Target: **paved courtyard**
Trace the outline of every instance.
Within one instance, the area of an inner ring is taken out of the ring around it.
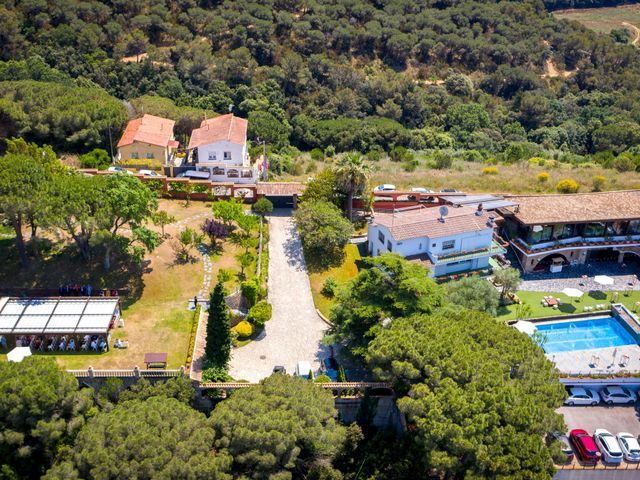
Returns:
[[[233,349],[230,373],[234,379],[255,382],[271,374],[274,366],[284,365],[288,373],[294,373],[297,361],[309,361],[316,372],[320,366],[320,359],[328,355],[328,348],[320,344],[328,326],[320,318],[315,309],[300,240],[291,217],[291,210],[276,210],[269,218],[269,256],[268,299],[273,307],[273,318],[266,323],[264,331],[258,338],[247,345],[240,348]]]
[[[577,288],[583,291],[621,291],[629,289],[640,290],[640,284],[638,263],[622,264],[609,262],[596,263],[566,267],[559,273],[551,273],[547,272],[522,274],[522,283],[518,288],[525,291],[559,292],[566,288]],[[594,281],[595,275],[606,275],[614,279],[613,285],[602,285]]]
[[[599,348],[593,349],[579,350],[567,352],[560,352],[553,354],[546,354],[547,358],[555,363],[559,370],[566,373],[599,374],[613,373],[623,371],[640,371],[640,347],[637,345],[625,345],[617,347]],[[626,366],[619,364],[624,355],[628,356],[628,362]],[[590,365],[594,357],[598,357],[597,365],[593,366]]]

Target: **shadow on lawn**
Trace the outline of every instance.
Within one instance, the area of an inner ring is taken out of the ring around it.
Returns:
[[[607,300],[607,295],[605,292],[599,291],[588,291],[588,296],[594,299],[599,300]]]
[[[104,271],[102,254],[98,249],[89,261],[84,260],[74,245],[52,244],[42,251],[39,258],[30,257],[30,266],[22,268],[13,239],[1,239],[0,247],[0,289],[19,295],[30,289],[49,289],[56,294],[60,285],[91,285],[95,291],[105,288],[122,290],[126,289],[130,292],[121,300],[124,309],[139,299],[144,288],[142,275],[151,271],[149,260],[139,265],[133,258],[122,253],[115,255],[109,271]]]

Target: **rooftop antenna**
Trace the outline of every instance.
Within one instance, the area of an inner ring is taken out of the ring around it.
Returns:
[[[439,221],[443,223],[445,222],[445,217],[448,215],[449,211],[448,207],[444,205],[439,208],[440,217]]]

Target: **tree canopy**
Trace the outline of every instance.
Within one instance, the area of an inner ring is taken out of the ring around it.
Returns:
[[[346,437],[346,429],[338,423],[333,397],[330,393],[299,377],[275,374],[263,380],[259,387],[238,390],[228,399],[217,405],[211,416],[216,435],[215,447],[233,456],[233,470],[245,478],[261,479],[276,478],[284,480],[292,478],[292,474],[296,471],[296,478],[302,478],[315,462],[332,459],[340,449]]]
[[[449,303],[468,309],[484,312],[495,317],[499,305],[500,295],[494,286],[485,279],[478,277],[469,277],[457,281],[448,283],[446,286],[447,293],[446,298]]]
[[[33,356],[18,363],[4,361],[0,363],[0,475],[7,478],[39,478],[56,457],[60,448],[71,443],[79,430],[84,424],[94,400],[88,390],[79,391],[77,378],[60,369],[53,359]]]
[[[528,336],[493,320],[485,314],[456,308],[448,308],[431,315],[418,315],[396,319],[376,336],[368,347],[366,359],[379,378],[405,385],[411,392],[398,400],[398,405],[417,437],[425,457],[424,474],[432,469],[440,473],[462,478],[552,478],[554,469],[549,449],[545,448],[542,438],[551,431],[564,429],[563,417],[553,411],[561,405],[565,396],[564,387],[557,382],[557,371],[541,350]]]
[[[189,478],[232,479],[228,473],[232,460],[225,452],[213,450],[215,434],[210,421],[202,414],[174,398],[156,396],[143,400],[133,400],[120,403],[112,410],[99,413],[86,424],[79,433],[68,459],[54,466],[44,478],[51,479],[78,478],[116,479],[125,477],[143,479],[166,478]]]

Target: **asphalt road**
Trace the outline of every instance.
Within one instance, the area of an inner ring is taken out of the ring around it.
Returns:
[[[615,435],[620,432],[628,432],[636,436],[640,435],[640,417],[637,410],[632,406],[616,406],[612,407],[602,405],[598,406],[564,406],[557,410],[563,415],[569,431],[577,428],[581,428],[592,434],[597,428],[603,428],[608,430]],[[640,479],[640,475],[636,478]]]

